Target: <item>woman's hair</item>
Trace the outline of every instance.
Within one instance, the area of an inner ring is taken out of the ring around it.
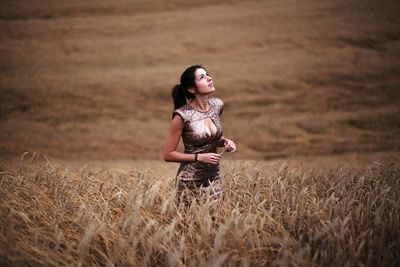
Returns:
[[[174,110],[179,108],[186,104],[187,103],[187,99],[193,99],[195,95],[187,90],[192,87],[197,88],[195,82],[195,71],[200,68],[201,68],[205,69],[200,65],[194,65],[189,67],[182,73],[180,80],[180,84],[178,84],[173,87],[171,95],[173,99],[174,105]]]

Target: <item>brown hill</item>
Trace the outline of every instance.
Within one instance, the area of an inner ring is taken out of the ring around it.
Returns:
[[[27,2],[1,1],[0,6],[0,156],[2,160],[20,155],[25,151],[39,151],[56,158],[78,160],[82,158],[97,160],[122,159],[160,159],[164,138],[168,131],[172,104],[169,94],[184,68],[190,65],[200,63],[207,67],[214,78],[218,96],[226,102],[223,120],[225,135],[235,140],[239,146],[235,158],[282,158],[295,155],[337,155],[350,152],[360,154],[400,150],[400,16],[400,5],[398,1],[278,1],[219,1],[218,5],[209,1],[117,1],[107,2],[98,0],[85,3],[78,1],[56,2],[31,1]]]

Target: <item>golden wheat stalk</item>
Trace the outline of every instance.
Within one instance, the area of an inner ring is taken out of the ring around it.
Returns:
[[[93,266],[97,265],[158,266],[213,266],[230,265],[234,266],[295,265],[305,266],[320,265],[398,265],[399,238],[400,198],[400,167],[396,164],[375,164],[366,168],[362,174],[351,169],[339,168],[335,170],[313,171],[296,168],[289,162],[261,168],[246,162],[222,162],[225,175],[233,179],[223,179],[224,197],[220,202],[211,199],[209,193],[194,200],[189,208],[182,209],[174,188],[168,180],[156,175],[137,173],[127,175],[83,169],[64,168],[52,162],[47,161],[38,167],[31,164],[15,169],[0,167],[0,212],[2,233],[0,237],[0,262],[4,265],[76,265]]]

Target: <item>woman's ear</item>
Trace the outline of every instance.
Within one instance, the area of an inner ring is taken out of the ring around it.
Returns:
[[[188,91],[193,94],[195,94],[197,90],[193,87],[190,87],[189,89],[188,87]]]

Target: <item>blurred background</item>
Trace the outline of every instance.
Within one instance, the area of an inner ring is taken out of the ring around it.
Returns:
[[[53,158],[71,161],[98,160],[161,160],[164,141],[169,129],[172,109],[171,90],[185,68],[194,64],[203,64],[214,79],[216,90],[214,96],[223,99],[225,107],[222,119],[225,136],[236,141],[239,150],[230,156],[234,159],[278,159],[296,156],[317,156],[400,152],[400,2],[396,0],[381,1],[351,0],[320,1],[314,0],[295,1],[291,0],[247,1],[232,0],[214,1],[209,0],[193,1],[176,0],[54,1],[37,0],[27,1],[12,1],[2,0],[0,6],[0,161],[18,159],[25,151],[43,153]]]

